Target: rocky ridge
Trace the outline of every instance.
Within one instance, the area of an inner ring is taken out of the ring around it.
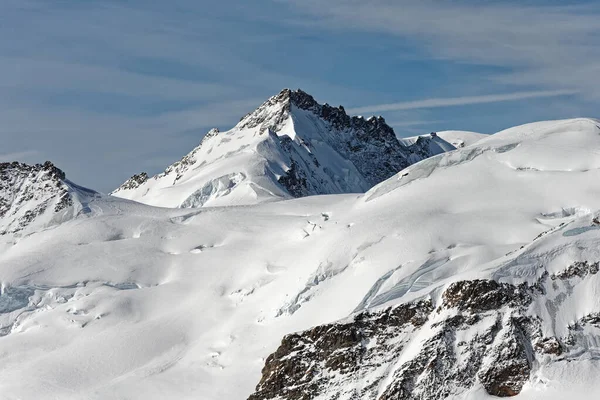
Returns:
[[[534,355],[532,342],[540,340],[537,324],[530,318],[522,315],[531,301],[531,290],[489,280],[453,282],[444,292],[440,303],[436,308],[430,298],[374,311],[366,311],[354,315],[351,320],[316,327],[307,331],[286,336],[277,351],[266,360],[262,378],[250,400],[277,399],[303,400],[314,399],[444,399],[468,389],[479,382],[489,394],[503,397],[518,394],[530,376]]]
[[[65,173],[49,161],[43,164],[30,165],[18,162],[0,163],[0,235],[17,234],[23,231],[36,220],[41,220],[45,223],[49,222],[54,215],[73,206],[75,201],[76,192],[85,191],[89,194],[96,193],[77,186],[66,180]]]

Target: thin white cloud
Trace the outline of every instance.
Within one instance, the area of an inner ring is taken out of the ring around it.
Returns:
[[[550,90],[548,91],[538,91],[520,92],[504,94],[496,94],[476,96],[466,96],[450,98],[434,98],[393,103],[363,106],[348,109],[349,113],[358,114],[368,112],[377,112],[407,110],[455,106],[500,102],[521,100],[535,98],[563,96],[577,94],[577,91],[569,90]]]
[[[402,41],[419,45],[424,57],[470,64],[500,67],[489,71],[485,77],[474,76],[474,84],[491,86],[510,85],[551,90],[578,88],[582,98],[600,99],[600,82],[597,78],[600,68],[600,42],[598,34],[598,23],[600,16],[600,3],[559,5],[548,5],[541,2],[509,2],[511,3],[470,1],[413,1],[375,0],[367,2],[356,0],[295,0],[293,4],[308,14],[304,20],[304,24],[342,31],[350,30],[383,33],[399,37]]]

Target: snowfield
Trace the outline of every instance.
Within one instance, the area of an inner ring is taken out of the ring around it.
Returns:
[[[600,209],[600,122],[589,118],[526,124],[481,138],[454,151],[442,153],[409,166],[363,194],[334,194],[291,199],[271,181],[257,181],[252,152],[233,153],[236,165],[251,166],[245,172],[214,162],[214,170],[184,177],[174,199],[158,179],[152,184],[162,189],[153,199],[160,205],[178,206],[188,197],[194,179],[216,178],[183,208],[159,208],[111,196],[77,194],[86,211],[72,214],[63,221],[38,220],[25,231],[0,235],[0,397],[8,399],[246,399],[254,392],[267,357],[277,349],[285,335],[349,318],[359,312],[379,310],[424,299],[443,309],[446,298],[441,294],[454,282],[489,278],[506,285],[543,285],[519,313],[532,318],[543,338],[557,338],[563,349],[560,355],[535,353],[530,360],[531,372],[518,399],[557,399],[569,394],[591,399],[600,396],[600,316],[600,277],[593,268],[567,275],[564,271],[577,262],[600,262],[600,225],[592,221]],[[393,376],[420,353],[426,340],[436,333],[435,323],[455,311],[441,311],[415,330],[402,334],[403,346],[389,363],[364,378],[379,377],[378,396],[394,384]],[[261,190],[252,189],[259,204],[228,207],[205,207],[220,204],[212,189],[246,199],[252,185],[245,180],[250,175]],[[347,381],[335,373],[329,391],[321,392],[319,399],[333,398],[337,387],[348,391],[339,399],[350,399],[350,387],[366,387],[366,381]],[[471,388],[452,388],[454,399],[490,399],[478,377]],[[457,334],[472,338],[487,321],[485,316],[478,325]],[[278,191],[281,200],[258,201],[261,193]],[[502,307],[501,321],[509,321],[511,311]],[[238,143],[239,149],[249,143],[246,135]],[[356,180],[356,191],[366,184]]]

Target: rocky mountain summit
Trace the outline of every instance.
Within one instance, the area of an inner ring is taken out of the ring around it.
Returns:
[[[366,118],[348,115],[342,106],[334,107],[327,104],[320,104],[310,95],[300,90],[284,89],[247,115],[231,130],[224,132],[213,129],[203,139],[200,145],[179,161],[171,165],[162,173],[150,178],[144,173],[135,175],[111,194],[153,205],[176,207],[197,207],[213,205],[251,204],[271,200],[320,194],[359,193],[390,177],[407,166],[443,151],[454,149],[450,144],[431,146],[432,138],[421,138],[417,143],[403,144],[397,139],[393,130],[382,117]]]
[[[59,218],[78,201],[80,194],[95,195],[95,192],[80,187],[67,180],[64,172],[48,161],[43,164],[30,165],[18,162],[0,163],[0,235],[19,233],[27,228],[36,221],[45,224],[49,223],[54,219]]]
[[[323,135],[329,145],[346,159],[351,161],[370,187],[388,178],[412,163],[407,160],[411,154],[418,153],[421,160],[432,155],[423,152],[423,146],[414,148],[403,146],[396,138],[393,130],[381,116],[366,118],[348,115],[343,106],[333,107],[326,103],[321,105],[309,94],[299,89],[294,91],[285,88],[277,95],[271,98],[256,110],[242,118],[237,127],[241,129],[248,128],[258,128],[260,132],[270,131],[277,132],[281,130],[288,119],[295,109],[311,113],[314,119],[319,119],[328,125],[330,135]]]

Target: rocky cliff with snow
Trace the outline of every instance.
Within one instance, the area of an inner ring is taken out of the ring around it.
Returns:
[[[393,130],[382,117],[363,118],[348,115],[342,106],[336,107],[316,102],[312,96],[300,90],[285,89],[272,97],[254,111],[248,114],[231,130],[223,132],[213,129],[204,138],[199,146],[179,161],[170,166],[162,173],[150,178],[145,174],[135,175],[111,194],[153,205],[176,207],[200,207],[206,205],[227,205],[252,204],[267,200],[323,194],[360,193],[390,177],[405,167],[442,151],[440,146],[431,146],[432,138],[423,138],[417,143],[404,145],[398,141]],[[444,142],[444,152],[455,148]]]
[[[27,231],[29,226],[35,224],[43,226],[62,219],[66,214],[78,201],[80,194],[94,195],[93,191],[86,190],[66,180],[64,172],[49,162],[43,164],[29,165],[17,162],[10,163],[0,163],[0,235]]]
[[[422,298],[397,305],[356,313],[351,318],[285,336],[277,350],[268,357],[262,372],[262,378],[249,400],[284,399],[295,400],[324,399],[443,399],[463,396],[480,388],[490,395],[501,397],[517,396],[527,384],[547,383],[542,371],[563,368],[594,356],[596,342],[600,334],[600,316],[594,294],[600,284],[598,254],[595,245],[598,234],[579,236],[600,229],[598,217],[586,216],[567,226],[562,224],[496,264],[489,279],[459,280],[437,287]],[[522,267],[530,268],[519,285],[499,282],[523,273]],[[578,254],[572,262],[555,260],[568,254]],[[550,260],[548,250],[554,252]]]

